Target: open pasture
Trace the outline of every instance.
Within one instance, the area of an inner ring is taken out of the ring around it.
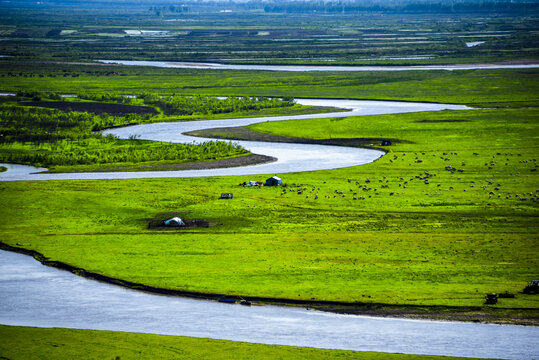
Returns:
[[[252,178],[240,177],[194,179],[5,183],[1,184],[9,213],[3,213],[5,242],[36,250],[48,257],[111,276],[161,287],[196,291],[296,299],[351,301],[397,304],[482,306],[485,293],[507,291],[518,296],[498,302],[500,308],[535,308],[537,299],[519,292],[536,272],[537,188],[534,108],[428,113],[320,120],[255,125],[254,129],[288,135],[287,131],[313,138],[326,136],[330,128],[332,136],[383,136],[407,141],[391,147],[391,152],[374,163],[359,167],[311,173],[282,174],[287,186],[283,188],[244,188],[237,185]],[[148,220],[161,213],[178,213],[187,219],[202,219],[211,223],[209,228],[165,233],[148,229]],[[234,193],[234,200],[219,200],[220,193]],[[30,216],[45,208],[49,210],[38,217]]]
[[[538,61],[537,11],[417,12],[370,11],[363,13],[292,13],[274,8],[248,8],[248,4],[191,2],[173,8],[122,2],[107,10],[98,2],[36,2],[14,1],[0,3],[0,92],[31,94],[21,102],[62,100],[97,108],[111,107],[134,95],[150,95],[154,101],[145,105],[143,98],[127,101],[149,114],[106,116],[22,107],[12,96],[0,96],[0,110],[17,106],[25,121],[12,123],[5,111],[0,112],[1,151],[13,161],[47,165],[60,172],[110,168],[141,169],[141,161],[128,161],[153,155],[147,166],[171,166],[246,158],[243,149],[214,143],[189,148],[137,140],[102,139],[91,130],[134,123],[321,112],[296,105],[215,112],[211,105],[182,114],[177,107],[165,114],[162,98],[184,95],[378,99],[466,104],[481,110],[309,120],[255,125],[248,128],[219,131],[220,136],[292,139],[378,147],[381,138],[393,141],[386,155],[370,165],[307,173],[280,174],[286,187],[239,187],[248,180],[264,181],[267,176],[95,181],[0,182],[0,231],[3,244],[38,251],[45,257],[111,277],[164,288],[289,300],[358,302],[373,315],[410,315],[429,318],[538,325],[539,298],[521,293],[528,281],[539,278],[537,184],[539,73],[538,69],[444,71],[284,73],[280,72],[145,68],[98,64],[99,59],[213,62],[239,64],[397,65],[503,62],[524,64]],[[0,357],[25,359],[39,356],[47,358],[275,358],[432,359],[438,357],[320,350],[139,334],[0,326]],[[205,227],[166,230],[149,226],[153,221],[174,216],[209,225]],[[497,305],[485,306],[486,293],[512,293],[515,298],[500,298]],[[354,311],[353,307],[333,306],[328,311]],[[176,152],[174,161],[161,159],[167,151]],[[111,160],[120,152],[124,158],[122,165]],[[7,135],[21,136],[20,141],[6,142]],[[233,193],[233,200],[219,199],[222,193]],[[79,94],[79,99],[59,97],[66,94]],[[191,153],[178,162],[178,152]]]

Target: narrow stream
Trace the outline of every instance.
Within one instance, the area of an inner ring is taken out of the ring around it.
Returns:
[[[207,70],[251,70],[274,71],[290,71],[294,72],[315,71],[335,71],[339,72],[376,71],[405,71],[446,70],[450,71],[455,70],[496,69],[533,68],[538,68],[539,64],[466,64],[444,65],[416,65],[394,66],[331,66],[309,65],[267,65],[245,64],[231,64],[209,63],[190,62],[158,61],[109,60],[98,60],[99,62],[107,64],[119,64],[129,66],[146,66],[170,68],[204,69]]]
[[[424,321],[333,314],[298,308],[267,306],[245,306],[148,294],[98,282],[79,277],[67,272],[43,266],[31,257],[0,250],[0,323],[7,325],[105,330],[199,337],[258,343],[363,351],[511,359],[539,359],[537,344],[539,328],[535,327],[493,325],[452,322]]]

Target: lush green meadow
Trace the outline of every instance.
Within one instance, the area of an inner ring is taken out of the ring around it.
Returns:
[[[5,243],[37,250],[48,257],[106,275],[160,287],[242,295],[304,299],[372,302],[398,304],[482,306],[486,292],[507,292],[517,294],[515,299],[501,299],[498,306],[504,308],[537,308],[537,298],[520,293],[526,282],[537,276],[537,178],[535,167],[537,126],[535,109],[499,109],[458,112],[454,111],[261,124],[253,128],[285,135],[320,137],[330,131],[333,137],[383,137],[407,141],[391,146],[391,152],[372,164],[344,169],[308,173],[282,174],[287,188],[242,188],[239,183],[251,179],[264,180],[265,176],[182,179],[0,183],[5,205],[0,212]],[[202,219],[210,221],[210,228],[171,231],[149,230],[147,226],[149,219],[166,217],[174,213],[189,219]],[[222,192],[232,192],[235,199],[228,201],[218,199]],[[446,165],[463,171],[447,171]],[[302,196],[297,194],[298,187],[304,189]]]
[[[537,308],[537,298],[519,293],[528,281],[537,277],[537,111],[537,69],[375,73],[325,73],[221,72],[128,67],[112,67],[118,75],[86,74],[84,66],[62,65],[54,71],[68,70],[81,76],[60,77],[14,76],[4,90],[73,93],[83,87],[90,93],[134,94],[151,87],[154,93],[290,96],[314,96],[416,100],[462,103],[488,107],[482,110],[458,111],[264,123],[252,126],[251,130],[277,135],[318,139],[385,138],[394,140],[388,154],[372,164],[344,169],[306,173],[282,174],[287,188],[244,188],[237,185],[248,180],[264,180],[266,176],[183,179],[0,183],[4,206],[0,211],[3,242],[39,251],[47,257],[110,276],[165,288],[232,294],[310,300],[361,301],[393,304],[482,306],[486,292],[511,292],[516,298],[499,300],[499,308]],[[173,215],[210,221],[210,227],[176,231],[148,229],[148,220]],[[33,69],[35,75],[53,70],[48,64]],[[234,193],[232,201],[219,200],[220,193]]]
[[[0,242],[35,251],[49,258],[107,276],[163,288],[222,294],[309,301],[372,303],[373,314],[403,315],[399,309],[413,309],[415,316],[455,319],[454,313],[465,313],[461,319],[538,325],[539,297],[521,293],[528,281],[539,278],[538,137],[539,69],[500,69],[453,71],[321,72],[233,71],[159,68],[97,64],[96,59],[110,59],[236,63],[346,65],[403,65],[496,62],[535,63],[538,57],[537,13],[415,13],[404,16],[395,13],[287,14],[230,3],[234,13],[220,13],[220,6],[195,2],[189,12],[121,3],[108,10],[91,2],[54,2],[35,4],[16,2],[0,4],[0,92],[21,94],[0,97],[0,154],[2,161],[48,166],[54,171],[131,170],[242,157],[246,152],[234,145],[212,142],[203,146],[166,144],[104,137],[94,132],[108,127],[163,121],[177,121],[311,113],[334,110],[299,106],[288,102],[290,98],[342,98],[439,102],[471,105],[477,110],[272,122],[226,132],[228,136],[266,136],[336,141],[356,139],[379,148],[379,139],[392,139],[386,155],[368,165],[326,171],[280,174],[286,187],[242,187],[238,184],[251,180],[263,181],[271,175],[174,179],[0,182]],[[128,333],[0,326],[0,358],[18,359],[37,358],[270,358],[437,359],[441,357],[323,350]],[[209,227],[166,230],[148,227],[149,222],[174,216],[209,221]],[[484,306],[486,293],[513,293],[515,298],[500,298],[497,305]],[[130,113],[107,114],[107,110],[133,104]],[[219,200],[221,193],[233,193],[233,200]],[[215,97],[251,96],[263,98],[219,99]]]
[[[4,60],[0,73],[6,80],[0,87],[0,91],[33,91],[59,93],[77,93],[82,89],[88,93],[142,94],[149,91],[165,95],[177,94],[190,95],[241,96],[275,96],[299,98],[332,98],[377,99],[458,103],[489,107],[502,106],[523,106],[536,104],[539,96],[538,86],[539,74],[536,69],[499,69],[456,71],[408,71],[386,72],[313,72],[235,71],[174,69],[128,66],[103,66],[31,63],[22,65]]]
[[[309,107],[278,99],[247,97],[237,97],[219,98],[207,96],[177,96],[163,97],[149,93],[128,97],[116,94],[73,94],[63,100],[58,94],[43,94],[36,91],[19,91],[16,96],[5,96],[0,103],[0,162],[32,165],[46,168],[51,172],[100,171],[115,169],[132,170],[163,169],[190,166],[214,166],[206,163],[216,160],[223,161],[238,161],[245,164],[253,161],[250,153],[236,144],[219,141],[208,141],[201,144],[173,144],[140,140],[140,135],[124,140],[102,135],[100,131],[112,127],[169,121],[177,121],[210,118],[217,116],[246,117],[256,115],[301,114],[322,111],[331,111],[331,108]]]
[[[374,360],[380,359],[399,360],[442,360],[461,359],[452,357],[346,351],[254,344],[228,341],[170,336],[102,331],[39,328],[0,326],[0,353],[3,358],[15,360],[36,359],[127,359],[207,359],[211,360],[238,359],[325,359],[332,358],[361,360],[365,359]]]

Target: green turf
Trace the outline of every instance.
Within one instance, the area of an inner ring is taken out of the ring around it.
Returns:
[[[111,359],[115,360],[130,359],[204,359],[212,360],[225,359],[305,359],[311,360],[332,358],[339,359],[351,359],[428,360],[459,359],[454,357],[397,354],[332,350],[246,343],[218,340],[118,332],[103,331],[17,327],[0,325],[0,358],[14,360],[39,359]]]
[[[105,77],[86,72],[93,66],[35,63],[30,66],[7,62],[3,64],[0,74],[24,72],[43,75],[44,77],[18,76],[0,86],[1,91],[33,91],[63,93],[77,93],[81,88],[90,93],[111,92],[126,94],[142,93],[151,89],[154,93],[169,94],[177,94],[276,96],[331,98],[378,99],[472,104],[486,107],[499,106],[528,106],[537,103],[539,91],[538,69],[503,69],[452,71],[343,72],[298,72],[256,71],[236,71],[177,69],[119,66],[107,66],[99,67],[115,74]],[[75,77],[60,77],[63,71],[81,76]]]
[[[264,180],[265,176],[137,180],[0,183],[4,206],[0,211],[4,241],[42,252],[45,256],[111,276],[166,288],[298,299],[382,302],[396,304],[409,304],[481,306],[486,293],[506,291],[517,294],[516,298],[500,300],[498,307],[537,308],[537,297],[519,294],[529,280],[537,277],[537,218],[535,157],[537,153],[535,109],[488,110],[394,115],[264,124],[254,127],[285,134],[288,130],[315,137],[315,131],[352,136],[374,136],[379,134],[406,141],[391,147],[391,152],[372,164],[344,169],[307,173],[281,174],[288,189],[284,195],[281,188],[242,188],[237,185],[246,180]],[[210,220],[211,226],[187,231],[160,231],[147,229],[147,219],[167,216],[161,213],[178,213],[188,219]],[[229,201],[217,199],[224,192],[234,193],[234,199]],[[291,190],[299,186],[305,190],[301,196]],[[446,165],[463,171],[449,172]],[[457,118],[466,122],[445,122]]]

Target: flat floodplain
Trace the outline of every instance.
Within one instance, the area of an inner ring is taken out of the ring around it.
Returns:
[[[398,304],[481,306],[488,292],[520,292],[537,265],[531,246],[536,243],[535,169],[533,140],[535,111],[531,109],[507,109],[429,113],[302,121],[299,126],[289,122],[255,125],[255,129],[291,135],[282,129],[294,129],[294,134],[314,137],[318,125],[325,134],[330,126],[336,138],[342,133],[354,136],[352,128],[372,136],[381,134],[410,142],[394,145],[391,152],[371,165],[330,171],[282,175],[287,183],[286,192],[281,188],[242,188],[238,184],[252,179],[243,177],[149,180],[3,183],[6,202],[12,210],[4,215],[6,242],[34,249],[52,258],[115,277],[161,287],[233,294],[311,300],[363,301]],[[164,232],[147,229],[148,219],[177,212],[186,218],[208,220],[210,228]],[[534,308],[536,297],[521,294],[499,302],[501,308]],[[226,202],[218,198],[221,193],[234,193],[234,199]],[[29,215],[47,207],[48,212],[37,218]],[[499,144],[499,150],[485,149],[494,140]],[[464,172],[446,170],[446,166],[452,166]],[[521,139],[517,145],[512,140],[513,136]],[[507,117],[514,119],[511,124],[506,124]]]
[[[281,72],[131,67],[96,63],[98,59],[286,65],[422,65],[504,62],[526,64],[537,62],[536,11],[510,13],[438,14],[347,14],[281,13],[270,7],[245,14],[204,8],[188,13],[182,8],[126,7],[110,12],[90,3],[73,7],[56,2],[40,6],[3,3],[0,13],[0,92],[27,94],[23,103],[74,94],[88,96],[80,102],[118,104],[113,98],[139,96],[236,96],[396,100],[464,104],[476,110],[324,119],[262,124],[215,134],[221,137],[270,137],[292,142],[294,138],[380,147],[380,138],[392,141],[385,156],[371,164],[335,170],[280,174],[287,187],[242,187],[238,184],[252,180],[263,181],[270,176],[239,176],[206,178],[91,181],[1,182],[0,232],[5,245],[38,251],[43,257],[107,276],[161,288],[296,301],[361,303],[363,307],[325,306],[325,310],[354,313],[369,310],[372,315],[407,316],[538,325],[538,297],[521,292],[529,281],[538,278],[537,136],[538,69],[493,69],[446,71],[360,72]],[[379,356],[375,354],[325,352],[208,341],[127,334],[3,327],[2,353],[14,358],[42,354],[67,358],[90,352],[99,357],[139,355],[150,347],[167,358],[176,346],[198,358],[220,353],[225,349],[240,357],[263,351],[288,357]],[[163,103],[144,104],[137,98],[131,105],[150,107],[132,123],[231,117],[239,113],[164,114]],[[91,145],[100,150],[132,152],[129,141],[98,143],[92,138],[86,143],[64,142],[64,148],[88,153]],[[150,227],[150,223],[174,216],[203,223],[209,226],[174,230]],[[228,155],[210,146],[203,157],[193,156],[189,160],[235,158],[245,153],[233,147]],[[301,107],[277,109],[263,109],[264,115],[312,111]],[[130,139],[147,152],[167,150],[168,144],[150,144]],[[25,141],[5,146],[18,155],[37,144]],[[485,306],[486,293],[509,294],[494,305]],[[1,106],[23,107],[15,99],[1,99]],[[126,350],[112,354],[102,350],[121,343]],[[111,115],[109,126],[131,124]],[[45,143],[42,150],[56,152],[58,143]],[[76,163],[55,170],[76,171]],[[122,166],[141,168],[139,160],[130,165],[123,161]],[[244,116],[259,116],[255,110],[243,111]],[[94,164],[87,164],[77,170],[95,170]],[[222,193],[234,194],[231,200],[220,199]],[[95,123],[87,123],[84,131],[92,130]],[[13,343],[25,344],[24,349],[14,348]],[[37,131],[36,135],[59,135]]]

